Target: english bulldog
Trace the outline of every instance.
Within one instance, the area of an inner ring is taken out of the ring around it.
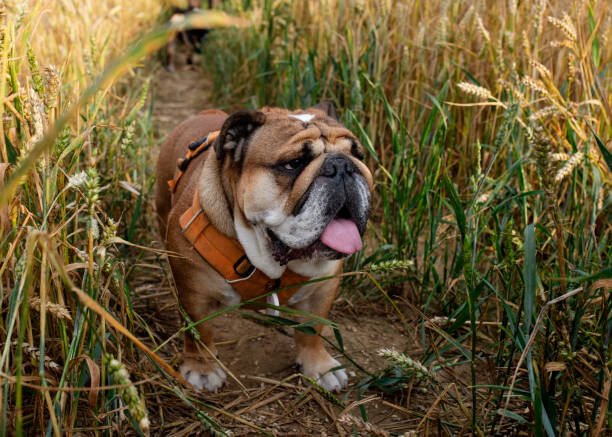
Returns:
[[[195,322],[224,307],[240,304],[242,298],[233,285],[196,251],[183,233],[180,217],[197,202],[213,227],[225,237],[239,242],[252,266],[273,280],[291,271],[309,280],[325,277],[334,278],[299,286],[284,305],[325,318],[339,289],[343,258],[360,250],[369,214],[372,176],[364,162],[364,150],[355,135],[338,121],[334,107],[326,102],[307,109],[292,111],[280,108],[266,107],[256,110],[241,110],[230,115],[218,110],[206,110],[183,122],[172,131],[162,145],[157,166],[156,203],[160,232],[168,250],[178,256],[170,256],[169,260],[181,305]],[[205,348],[199,347],[189,333],[185,337],[183,362],[179,371],[198,390],[218,391],[227,376],[217,362],[212,328],[208,322],[196,325]],[[325,348],[321,336],[296,332],[297,361],[303,374],[314,379],[327,390],[338,391],[348,383],[347,374]],[[184,155],[189,145],[218,130],[218,136],[209,149],[191,161],[178,181],[173,194],[166,183],[177,176],[177,160]],[[315,328],[320,333],[322,325]]]

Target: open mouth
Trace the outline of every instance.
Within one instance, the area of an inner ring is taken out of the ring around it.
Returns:
[[[267,232],[272,243],[273,257],[282,265],[283,265],[294,259],[308,259],[316,257],[331,259],[338,259],[361,250],[362,246],[362,242],[360,233],[346,206],[343,206],[336,215],[336,217],[329,222],[317,240],[307,247],[297,249],[286,246],[272,230],[268,229]]]

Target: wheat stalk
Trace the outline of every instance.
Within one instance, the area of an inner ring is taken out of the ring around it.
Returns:
[[[347,413],[346,413],[338,417],[337,421],[341,424],[348,428],[349,427],[354,426],[360,434],[365,433],[378,437],[389,437],[390,433],[376,426],[369,422],[365,422],[359,418]]]
[[[21,345],[21,349],[27,354],[31,357],[39,361],[41,357],[40,350],[34,346],[24,341]],[[62,370],[62,366],[57,363],[45,355],[43,364],[46,369],[56,372],[60,372]],[[19,347],[18,341],[14,341],[11,343],[15,346]]]
[[[136,388],[131,382],[129,373],[124,365],[109,354],[105,359],[109,373],[112,376],[114,383],[125,386],[119,389],[122,398],[127,405],[132,416],[136,421],[141,431],[148,436],[149,432],[150,423],[148,418],[147,411],[143,398],[140,397]]]
[[[550,16],[548,18],[548,22],[562,31],[570,43],[575,44],[577,40],[577,35],[576,30],[571,21],[567,13],[564,13],[564,19],[560,20],[554,17]]]
[[[493,97],[491,93],[487,88],[466,82],[460,82],[457,86],[459,89],[468,94],[476,96],[482,99],[492,99]]]
[[[529,88],[545,97],[549,97],[550,95],[548,91],[544,85],[540,80],[532,78],[528,76],[524,76],[521,80],[522,83]]]
[[[552,162],[566,161],[570,159],[570,155],[569,154],[560,152],[562,153],[554,153],[550,154],[550,158]]]
[[[59,319],[72,320],[71,314],[67,308],[63,305],[47,301],[45,305],[46,311],[53,315]],[[41,301],[39,297],[33,296],[29,300],[30,307],[34,309],[39,312],[41,311]]]
[[[533,59],[529,59],[529,64],[537,70],[540,75],[547,79],[552,79],[552,74],[550,70],[542,64],[539,62]]]
[[[408,374],[413,376],[420,380],[429,380],[437,383],[437,378],[435,374],[428,369],[420,362],[411,358],[406,355],[395,350],[396,349],[383,348],[378,351],[378,355],[382,357],[401,368]]]
[[[578,164],[584,158],[584,154],[581,152],[577,152],[571,156],[566,162],[560,170],[555,174],[554,181],[559,182],[563,181],[575,168]]]
[[[547,106],[531,114],[528,118],[528,120],[533,121],[535,121],[541,119],[546,119],[556,115],[560,114],[559,108],[555,106]]]
[[[490,43],[490,34],[484,25],[484,24],[481,17],[478,13],[475,14],[477,26],[482,36],[487,43]]]

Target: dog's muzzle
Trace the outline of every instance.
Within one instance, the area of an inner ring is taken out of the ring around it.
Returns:
[[[325,158],[320,167],[317,176],[295,207],[291,216],[280,226],[269,231],[273,246],[274,256],[281,262],[285,262],[289,259],[315,257],[332,259],[342,257],[359,251],[362,247],[362,236],[365,232],[370,206],[370,193],[367,181],[351,158],[343,153],[332,153]]]

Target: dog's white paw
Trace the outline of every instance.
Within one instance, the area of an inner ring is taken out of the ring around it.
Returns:
[[[183,377],[199,391],[205,389],[208,391],[216,393],[223,385],[227,377],[224,371],[217,364],[204,364],[192,361],[187,361],[181,365],[180,372]]]
[[[297,361],[302,367],[302,373],[307,376],[313,379],[325,389],[332,392],[338,392],[346,386],[349,378],[344,369],[330,370],[342,365],[337,361],[326,353],[327,356],[316,361],[308,360],[298,357]]]
[[[332,371],[331,370],[326,373],[315,379],[322,387],[329,391],[334,392],[338,392],[346,386],[348,381],[348,377],[344,369],[340,369]]]

